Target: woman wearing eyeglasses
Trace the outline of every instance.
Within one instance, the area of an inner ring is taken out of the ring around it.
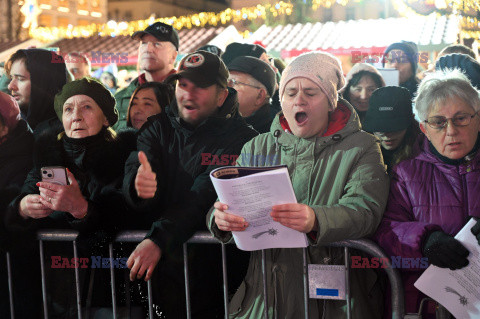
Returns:
[[[386,251],[388,256],[398,256],[420,261],[417,268],[401,269],[404,283],[406,312],[417,312],[421,301],[425,296],[416,289],[413,284],[429,264],[453,270],[467,266],[469,252],[460,242],[453,238],[471,217],[480,217],[480,164],[479,139],[480,119],[478,115],[480,108],[480,94],[459,70],[434,73],[426,77],[420,85],[415,100],[415,107],[420,120],[420,128],[426,137],[419,143],[420,151],[414,158],[399,163],[393,170],[389,199],[383,219],[374,238]],[[434,304],[424,306],[424,318],[434,318]],[[480,223],[471,230],[480,240]]]

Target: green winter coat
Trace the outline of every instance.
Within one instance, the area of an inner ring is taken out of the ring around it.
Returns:
[[[137,78],[133,79],[127,87],[117,91],[115,95],[116,105],[119,117],[117,123],[113,127],[114,130],[118,132],[118,131],[127,127],[126,118],[130,100],[132,95],[139,84],[139,80],[137,76]]]
[[[310,206],[315,212],[319,227],[314,241],[309,235],[308,263],[319,264],[344,264],[343,248],[334,248],[322,247],[322,244],[351,239],[359,239],[373,234],[382,218],[389,190],[389,182],[382,159],[379,145],[373,136],[361,130],[358,116],[348,102],[342,100],[338,102],[350,108],[351,115],[345,127],[331,136],[325,137],[300,138],[284,131],[279,123],[279,114],[275,118],[269,133],[261,134],[244,145],[237,163],[240,166],[267,166],[280,164],[287,165],[297,201]],[[266,253],[266,260],[269,313],[269,318],[303,318],[304,308],[303,300],[302,249],[268,249]],[[254,251],[251,255],[249,267],[246,277],[229,304],[230,318],[263,318],[264,304],[261,265],[261,251]],[[350,281],[353,318],[359,319],[370,318],[381,318],[383,310],[383,295],[378,283],[376,272],[370,269],[353,269],[351,273]],[[309,299],[309,318],[324,318],[331,319],[346,318],[346,301],[327,301],[319,299]],[[232,239],[231,233],[218,230],[211,210],[207,219],[208,227],[217,239],[227,242]],[[277,153],[274,134],[277,130],[280,135],[278,139],[279,150]],[[351,255],[358,255],[359,252],[351,251]]]

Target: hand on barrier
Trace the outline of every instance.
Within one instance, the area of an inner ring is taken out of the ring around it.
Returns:
[[[476,237],[478,243],[480,246],[480,221],[476,221],[478,222],[473,226],[471,230],[472,234]]]
[[[214,213],[215,218],[215,222],[220,230],[225,231],[244,231],[248,226],[248,224],[243,217],[238,216],[225,212],[228,208],[227,205],[217,201],[214,205],[215,208]]]
[[[70,184],[65,186],[47,182],[40,182],[36,184],[39,188],[41,197],[40,198],[41,203],[46,207],[54,211],[61,211],[70,213],[75,218],[80,219],[86,216],[88,208],[88,201],[84,198],[77,181],[72,173],[67,168],[67,176]]]
[[[157,187],[156,175],[153,171],[145,153],[141,150],[138,154],[138,158],[141,165],[140,166],[137,171],[137,174],[135,180],[135,187],[138,197],[145,199],[153,198],[155,194]]]
[[[127,261],[127,267],[131,269],[130,274],[130,279],[131,281],[142,278],[145,274],[145,281],[149,281],[155,268],[161,257],[161,250],[152,240],[148,239],[144,239],[135,249],[130,256]]]
[[[54,211],[46,206],[41,202],[41,196],[36,194],[31,194],[26,196],[20,201],[19,210],[19,214],[24,218],[36,218],[34,219],[43,218],[48,216]]]
[[[314,212],[312,208],[307,205],[303,204],[295,203],[286,204],[276,205],[272,207],[271,215],[274,221],[278,222],[285,226],[301,232],[308,233],[313,230],[317,223],[317,220]]]
[[[469,264],[467,257],[469,255],[469,251],[456,239],[442,231],[436,231],[428,235],[423,246],[423,255],[428,258],[429,263],[430,263],[441,268],[448,268],[452,270],[461,269]]]

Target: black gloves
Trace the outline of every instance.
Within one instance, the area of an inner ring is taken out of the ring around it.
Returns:
[[[467,258],[469,251],[457,240],[442,231],[436,231],[427,236],[423,246],[423,255],[428,258],[428,262],[436,266],[443,268],[448,268],[452,270],[459,269],[467,266],[469,262]]]
[[[471,229],[472,234],[475,236],[476,236],[478,244],[480,245],[480,221],[477,221],[477,222]]]

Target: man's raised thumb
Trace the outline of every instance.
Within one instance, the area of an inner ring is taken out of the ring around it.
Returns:
[[[143,167],[145,171],[147,171],[151,172],[152,170],[150,164],[146,155],[143,151],[140,151],[138,154],[138,158],[140,163]]]

